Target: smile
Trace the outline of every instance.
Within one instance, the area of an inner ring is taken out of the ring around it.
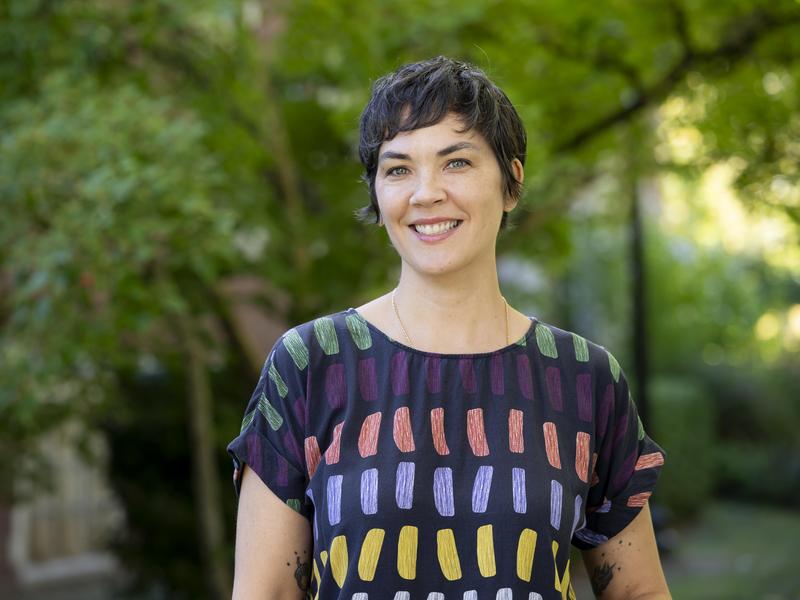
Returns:
[[[429,236],[437,235],[455,228],[462,222],[458,220],[442,222],[429,225],[424,225],[420,224],[410,226],[419,233]]]

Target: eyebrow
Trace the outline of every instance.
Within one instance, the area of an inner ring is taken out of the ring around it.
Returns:
[[[476,149],[477,147],[473,144],[467,141],[463,141],[451,145],[446,147],[442,149],[437,152],[437,156],[445,156],[454,152],[464,149]]]
[[[465,149],[476,149],[476,146],[470,142],[462,141],[451,145],[437,151],[437,156],[444,156]],[[380,161],[387,159],[409,160],[410,156],[406,154],[392,151],[386,151],[380,155],[379,160]]]

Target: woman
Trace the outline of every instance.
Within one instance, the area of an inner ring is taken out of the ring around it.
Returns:
[[[229,444],[239,501],[234,598],[461,599],[542,599],[575,597],[570,582],[569,544],[581,548],[597,596],[604,598],[670,598],[656,549],[647,501],[663,463],[663,451],[644,433],[619,364],[603,347],[512,309],[500,293],[494,255],[497,236],[520,197],[526,148],[525,130],[509,99],[475,67],[442,57],[405,66],[376,82],[371,99],[362,116],[360,150],[371,200],[360,216],[374,215],[400,256],[402,267],[397,288],[373,301],[299,325],[286,332],[272,349],[247,409],[240,435]]]

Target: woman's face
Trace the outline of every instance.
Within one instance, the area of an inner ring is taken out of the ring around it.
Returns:
[[[404,261],[415,270],[431,274],[453,271],[469,265],[477,258],[490,257],[494,265],[494,251],[503,209],[510,210],[518,203],[510,198],[504,201],[503,182],[498,162],[488,143],[481,134],[473,130],[461,133],[462,124],[457,115],[451,113],[438,123],[429,127],[401,133],[381,145],[375,183],[378,205],[391,242]],[[516,158],[511,166],[519,182],[523,177],[522,164]]]

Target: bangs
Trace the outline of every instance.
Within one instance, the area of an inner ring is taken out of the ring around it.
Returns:
[[[497,104],[490,94],[482,93],[480,82],[469,72],[454,74],[440,69],[432,69],[429,73],[413,72],[413,77],[396,74],[376,83],[372,99],[364,113],[369,119],[362,119],[360,157],[368,172],[373,172],[377,165],[377,150],[383,142],[394,138],[398,133],[411,131],[437,124],[450,113],[455,114],[462,124],[461,133],[474,129],[488,139],[498,124]]]

